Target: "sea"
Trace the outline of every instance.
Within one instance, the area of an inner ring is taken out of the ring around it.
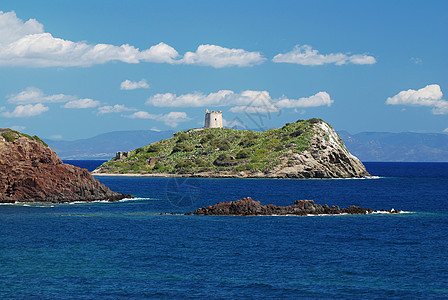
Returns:
[[[374,177],[367,179],[214,179],[123,177],[96,177],[114,191],[130,194],[135,198],[113,203],[103,202],[62,204],[26,204],[0,205],[0,299],[195,299],[199,298],[218,299],[448,299],[448,163],[392,163],[366,162],[365,166]],[[180,215],[201,207],[238,199],[249,196],[263,204],[289,205],[298,199],[309,199],[321,204],[345,206],[355,205],[367,208],[402,210],[400,214],[386,214],[327,216],[265,216],[253,217]],[[92,170],[103,161],[67,161],[72,164]]]

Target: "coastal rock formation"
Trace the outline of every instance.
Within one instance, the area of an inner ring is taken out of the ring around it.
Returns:
[[[314,134],[311,140],[310,148],[298,154],[293,154],[291,159],[287,162],[284,162],[275,167],[272,171],[267,173],[265,177],[284,178],[338,178],[365,177],[370,175],[360,160],[349,152],[336,132],[330,125],[324,122],[319,122],[314,125]]]
[[[23,202],[56,202],[87,201],[102,200],[117,201],[129,196],[112,191],[97,180],[86,170],[62,163],[55,152],[36,137],[32,137],[7,129],[0,129],[0,202],[6,203]]]
[[[375,212],[371,209],[368,209],[355,206],[351,206],[346,208],[341,209],[337,206],[333,206],[329,207],[327,204],[323,205],[316,204],[313,200],[296,200],[293,205],[281,207],[272,204],[266,205],[261,205],[260,201],[255,201],[249,197],[230,202],[221,202],[215,205],[206,207],[199,208],[193,212],[187,214],[202,215],[220,215],[243,216],[279,215],[295,215],[299,216],[314,215],[320,215],[325,214],[332,215],[349,214],[353,215],[358,214],[367,214]],[[400,212],[393,210],[390,211],[384,210],[380,212],[395,213]]]

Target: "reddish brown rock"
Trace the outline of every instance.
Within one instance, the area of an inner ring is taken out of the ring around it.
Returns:
[[[268,215],[298,215],[302,216],[309,215],[313,215],[328,214],[332,215],[345,214],[365,214],[375,212],[371,209],[367,209],[355,206],[351,206],[347,208],[341,209],[337,206],[320,205],[315,203],[313,200],[296,200],[293,205],[287,206],[277,206],[272,204],[266,205],[261,205],[260,201],[255,201],[249,197],[231,202],[221,202],[215,205],[197,209],[194,213],[190,213],[188,214],[201,215],[226,215],[245,216]],[[385,211],[391,213],[395,213],[392,211]]]
[[[8,139],[0,134],[0,202],[63,202],[104,200],[117,201],[126,197],[126,195],[117,193],[112,191],[97,180],[85,169],[83,169],[62,163],[55,152],[38,140],[7,130],[0,130],[0,133],[5,133],[12,134],[13,138]]]

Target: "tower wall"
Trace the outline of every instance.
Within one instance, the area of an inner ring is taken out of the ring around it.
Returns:
[[[222,112],[223,111],[210,111],[206,110],[205,121],[204,128],[221,128],[223,127]]]

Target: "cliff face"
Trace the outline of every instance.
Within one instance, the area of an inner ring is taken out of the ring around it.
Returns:
[[[333,128],[324,122],[314,124],[314,135],[312,136],[310,148],[300,153],[292,155],[292,159],[283,162],[266,175],[270,177],[280,178],[284,177],[289,178],[336,178],[363,177],[371,175],[366,170],[361,161],[350,153],[344,145],[342,141]]]
[[[8,130],[0,130],[0,202],[60,202],[83,201],[106,200],[114,201],[122,199],[126,197],[125,195],[113,192],[94,178],[87,170],[65,164],[58,158],[57,154],[42,142],[36,139]]]
[[[283,127],[260,132],[222,128],[194,129],[184,132],[178,132],[170,139],[157,142],[130,152],[125,158],[118,157],[104,164],[96,170],[93,174],[121,174],[125,173],[158,176],[211,177],[268,178],[340,178],[363,177],[370,175],[360,161],[347,150],[340,138],[330,125],[318,118],[308,120],[299,120],[293,123],[288,123]]]

